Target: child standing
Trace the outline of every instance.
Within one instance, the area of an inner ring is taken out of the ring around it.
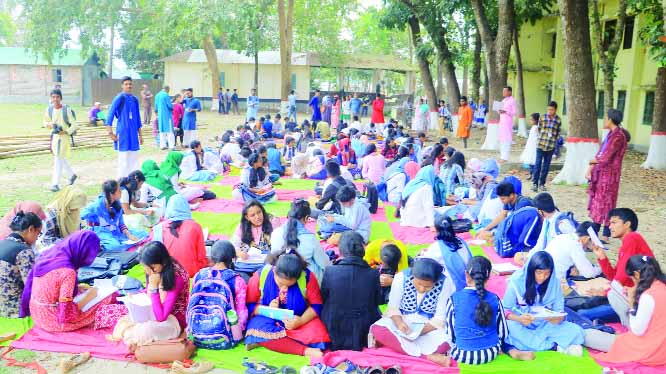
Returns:
[[[531,127],[529,135],[526,143],[525,148],[521,154],[520,159],[524,167],[529,165],[530,174],[527,180],[531,180],[534,172],[534,166],[536,159],[536,150],[538,141],[539,133],[538,126],[540,118],[540,113],[532,113],[530,116],[529,123]]]
[[[451,337],[451,358],[460,363],[478,365],[488,363],[494,360],[500,352],[504,338],[508,335],[508,331],[502,304],[498,296],[486,290],[485,287],[490,275],[492,264],[486,257],[476,256],[469,261],[465,275],[467,287],[453,294],[447,302],[446,313],[447,334]],[[531,352],[524,352],[513,348],[508,353],[512,358],[520,360],[533,360],[535,355]]]

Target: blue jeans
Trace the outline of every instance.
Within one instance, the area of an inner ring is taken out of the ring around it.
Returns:
[[[553,154],[553,150],[547,151],[542,150],[537,147],[536,160],[534,168],[533,181],[533,185],[545,185],[551,162]]]
[[[586,309],[580,309],[576,312],[592,321],[599,320],[604,323],[615,322],[619,321],[618,316],[609,304],[604,304],[592,308]]]
[[[231,102],[227,102],[226,105],[226,114],[229,114],[230,112],[231,106]]]
[[[296,111],[296,107],[294,106],[290,106],[288,112],[288,118],[292,120],[295,123],[297,123]]]

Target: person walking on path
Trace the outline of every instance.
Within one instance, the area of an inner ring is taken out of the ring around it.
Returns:
[[[175,148],[175,142],[173,118],[173,114],[172,114],[174,106],[169,95],[169,86],[165,85],[161,91],[155,96],[155,106],[157,113],[159,136],[160,149],[164,150],[168,148],[172,150]]]
[[[138,153],[140,147],[143,143],[143,139],[141,131],[142,126],[139,108],[139,101],[132,93],[132,77],[125,76],[121,79],[122,83],[122,91],[113,100],[109,109],[105,125],[107,126],[109,136],[114,142],[114,147],[118,152],[118,179],[126,177],[134,170],[139,170]],[[117,119],[115,134],[113,131],[113,125],[114,119]]]
[[[532,191],[536,192],[540,187],[542,191],[546,191],[545,185],[555,147],[561,131],[561,118],[556,114],[557,110],[557,102],[551,101],[547,108],[547,112],[541,118],[538,125],[538,143],[536,153],[534,172],[532,177],[533,183]]]
[[[503,90],[504,99],[502,101],[502,107],[499,111],[500,115],[499,126],[499,134],[498,139],[500,143],[500,162],[507,162],[509,158],[512,141],[513,127],[513,119],[516,113],[516,109],[515,100],[512,95],[512,89],[510,86],[506,86]]]
[[[51,91],[51,104],[47,109],[44,116],[44,125],[51,130],[51,151],[54,157],[54,162],[51,191],[56,192],[60,190],[59,186],[61,177],[64,172],[71,186],[77,178],[66,159],[69,153],[70,147],[70,137],[76,132],[77,128],[76,124],[71,124],[70,119],[75,119],[74,112],[66,105],[62,105],[62,94],[60,89],[55,89]]]
[[[288,115],[287,119],[288,121],[292,121],[297,124],[297,119],[296,115],[297,109],[296,105],[297,98],[294,90],[291,90],[289,95],[288,96]]]
[[[140,93],[141,97],[141,105],[143,109],[143,116],[144,122],[142,123],[147,125],[151,123],[152,105],[153,95],[148,86],[148,85],[144,84]]]
[[[252,88],[254,89],[251,89],[251,94],[247,99],[247,103],[246,120],[248,121],[251,119],[257,119],[257,116],[259,108],[259,99],[257,95],[256,94],[256,89]]]

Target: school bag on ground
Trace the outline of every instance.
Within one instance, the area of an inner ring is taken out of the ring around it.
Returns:
[[[230,349],[237,345],[242,338],[242,333],[239,326],[234,304],[234,296],[228,283],[234,280],[237,275],[234,271],[221,271],[209,268],[208,276],[203,279],[195,278],[188,305],[186,316],[188,334],[196,346],[200,348],[219,350]]]
[[[533,247],[536,243],[541,229],[540,218],[537,209],[530,206],[526,206],[516,211],[503,220],[497,227],[495,234],[495,250],[499,256],[504,258],[513,257],[516,253]],[[520,225],[520,233],[516,236],[516,231],[511,229],[514,224]]]
[[[378,190],[374,183],[368,182],[364,184],[363,198],[364,197],[369,205],[369,210],[371,214],[375,214],[378,209]]]
[[[574,230],[578,228],[579,224],[574,217],[574,213],[570,211],[566,212],[559,212],[556,219],[555,220],[555,226],[554,228],[556,235],[560,235],[567,232],[562,232],[561,227],[560,229],[560,224],[564,222],[564,221],[568,221],[570,223]]]

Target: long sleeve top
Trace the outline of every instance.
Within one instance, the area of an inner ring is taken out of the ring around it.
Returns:
[[[651,257],[654,257],[654,254],[642,236],[636,232],[629,232],[622,240],[622,244],[618,252],[618,258],[615,268],[610,262],[608,258],[599,261],[599,264],[605,276],[610,280],[616,280],[624,286],[631,287],[634,283],[624,270],[629,258],[634,255],[643,255]]]
[[[601,269],[591,263],[587,258],[581,244],[578,240],[578,236],[574,233],[557,235],[548,245],[545,249],[546,252],[550,253],[554,260],[556,276],[560,279],[566,279],[567,271],[571,266],[575,266],[581,276],[588,278],[593,278],[597,276],[601,273]]]
[[[177,315],[174,311],[176,303],[180,295],[184,290],[186,286],[184,280],[176,275],[174,288],[168,291],[164,292],[164,299],[162,300],[160,293],[162,292],[151,293],[150,296],[152,304],[152,308],[156,321],[164,323],[170,314],[173,314],[178,320],[181,326],[181,327],[186,326],[185,315]]]
[[[298,253],[305,259],[308,264],[308,268],[316,277],[319,282],[323,279],[324,269],[331,264],[328,255],[326,254],[321,246],[320,242],[314,234],[310,232],[299,232],[298,237],[299,241],[299,245],[297,249]],[[285,236],[286,225],[283,225],[275,230],[271,236],[271,252],[274,254],[279,253],[284,247],[285,243],[284,234]]]
[[[356,199],[351,207],[342,207],[343,214],[339,215],[337,214],[333,215],[334,219],[334,223],[338,223],[355,231],[361,235],[367,244],[369,238],[371,225],[371,220],[370,213],[366,204]]]
[[[363,162],[362,175],[367,178],[375,184],[379,183],[386,169],[386,162],[385,157],[378,153],[374,153],[364,157]]]

